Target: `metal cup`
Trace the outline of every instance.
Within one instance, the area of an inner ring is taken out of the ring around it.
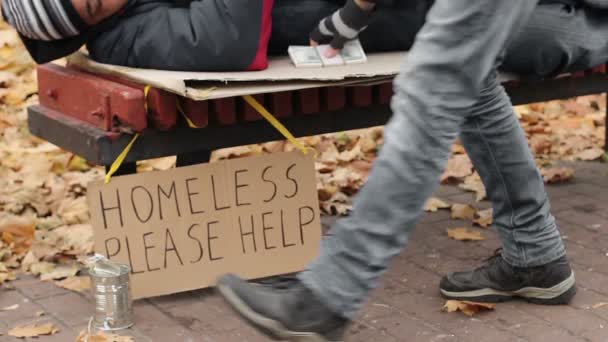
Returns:
[[[95,302],[95,313],[93,319],[93,325],[95,329],[106,331],[112,331],[126,329],[133,325],[133,315],[129,276],[131,271],[130,267],[126,265],[116,264],[104,258],[98,257],[90,269],[89,273],[92,283],[93,294]]]

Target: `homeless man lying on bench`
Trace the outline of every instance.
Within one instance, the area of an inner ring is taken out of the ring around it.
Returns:
[[[213,0],[3,0],[2,12],[5,19],[20,32],[28,49],[35,60],[42,63],[68,55],[86,44],[92,58],[100,62],[133,67],[191,71],[261,70],[267,67],[267,54],[285,54],[289,45],[307,45],[309,31],[322,19],[344,6],[346,0],[266,0],[244,1]],[[515,37],[508,49],[502,69],[524,75],[548,77],[564,72],[582,70],[608,62],[608,0],[541,0],[528,23]],[[367,52],[410,49],[417,32],[422,26],[433,0],[384,0],[385,5],[378,7],[370,24],[359,36]]]

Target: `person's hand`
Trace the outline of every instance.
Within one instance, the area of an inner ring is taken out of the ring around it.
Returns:
[[[310,33],[310,42],[311,46],[329,43],[330,47],[326,52],[326,57],[331,58],[337,55],[339,51],[343,48],[345,43],[356,38],[368,25],[375,5],[373,2],[366,0],[348,0],[344,7],[330,16],[323,19],[315,29]]]

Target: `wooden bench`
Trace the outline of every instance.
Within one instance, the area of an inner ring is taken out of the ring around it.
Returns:
[[[109,77],[104,77],[69,68],[46,64],[38,69],[40,104],[29,108],[29,128],[33,134],[81,157],[92,163],[109,167],[132,138],[133,131],[143,133],[128,155],[117,175],[135,173],[136,161],[169,156],[177,156],[177,166],[183,166],[207,162],[212,151],[217,149],[280,140],[284,138],[256,112],[239,97],[197,102],[154,88],[144,98],[144,85]],[[320,88],[258,95],[254,97],[272,111],[295,136],[307,136],[384,125],[391,115],[389,103],[392,95],[392,82],[388,82],[372,86],[352,86]],[[608,92],[608,76],[604,65],[587,71],[548,80],[536,81],[509,80],[504,83],[513,103],[517,105]],[[192,129],[179,114],[177,103],[194,124],[204,128]]]

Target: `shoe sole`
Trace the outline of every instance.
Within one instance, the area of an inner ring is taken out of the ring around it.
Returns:
[[[442,295],[449,299],[485,302],[502,302],[518,298],[521,298],[531,303],[545,305],[563,305],[569,303],[576,293],[575,278],[573,272],[569,277],[560,283],[550,288],[527,287],[514,291],[501,291],[489,288],[469,291],[458,292],[448,291],[441,289]]]
[[[289,330],[277,321],[264,316],[256,312],[247,305],[244,301],[240,299],[232,289],[226,286],[218,285],[217,289],[223,297],[237,313],[261,332],[270,337],[276,340],[284,340],[298,342],[340,342],[338,341],[331,341],[316,333],[310,332],[297,332]]]

